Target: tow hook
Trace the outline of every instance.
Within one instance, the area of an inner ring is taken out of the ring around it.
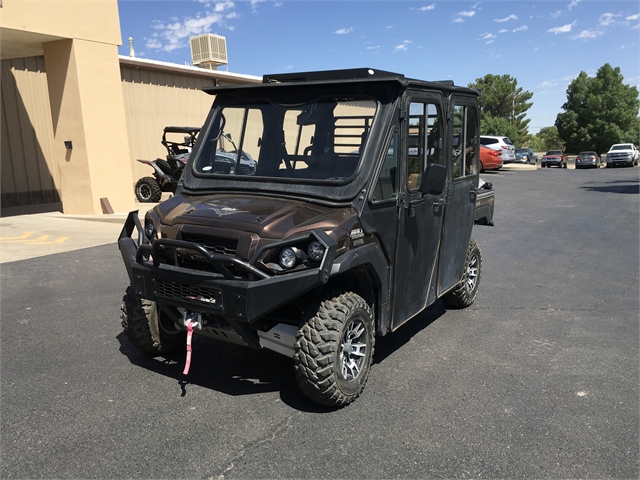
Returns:
[[[185,366],[183,371],[183,375],[187,375],[190,369],[192,354],[192,336],[194,327],[200,330],[202,329],[202,317],[200,313],[196,312],[191,312],[181,309],[183,316],[182,322],[187,329],[186,350],[186,357]]]

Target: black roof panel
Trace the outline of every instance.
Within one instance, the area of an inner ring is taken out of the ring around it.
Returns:
[[[370,68],[357,68],[355,69],[332,70],[322,71],[302,72],[279,74],[269,74],[263,76],[263,83],[288,83],[342,80],[360,80],[377,78],[396,78],[394,79],[404,78],[404,75]]]

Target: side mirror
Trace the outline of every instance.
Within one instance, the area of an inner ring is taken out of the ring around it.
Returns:
[[[440,195],[443,191],[445,187],[447,179],[447,168],[444,166],[439,164],[431,163],[427,167],[423,176],[419,191],[426,195]]]

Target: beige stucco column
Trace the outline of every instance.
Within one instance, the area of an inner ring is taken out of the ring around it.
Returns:
[[[133,181],[132,177],[117,45],[77,39],[65,39],[44,43],[43,47],[55,140],[55,153],[61,181],[60,190],[64,213],[77,214],[102,214],[100,199],[107,198],[115,212],[124,212],[134,207]],[[73,146],[69,149],[64,144],[70,141]]]

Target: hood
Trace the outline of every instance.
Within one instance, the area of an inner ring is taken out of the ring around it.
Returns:
[[[161,223],[168,226],[191,225],[229,229],[256,234],[263,238],[280,239],[288,237],[299,232],[305,232],[318,227],[331,231],[355,213],[350,207],[328,207],[297,200],[252,195],[232,194],[218,194],[191,197],[177,195],[157,207]]]

